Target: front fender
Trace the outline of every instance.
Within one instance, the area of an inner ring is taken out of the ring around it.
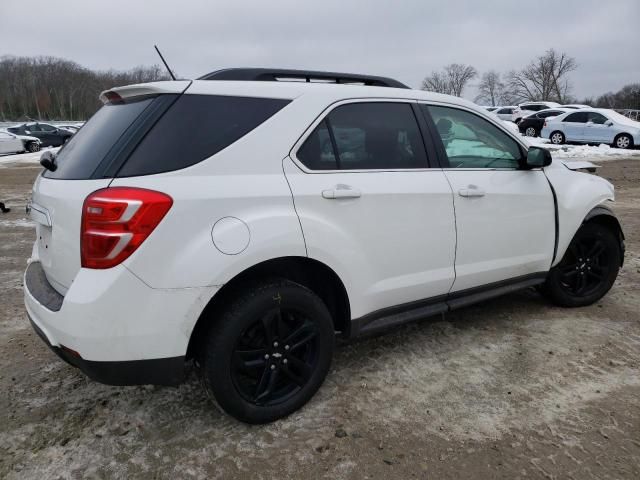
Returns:
[[[614,201],[614,188],[611,183],[597,176],[580,172],[572,171],[561,163],[556,163],[544,170],[555,192],[558,223],[556,254],[552,263],[552,267],[560,262],[576,232],[589,215],[594,216],[602,213],[601,209],[611,212],[606,203]]]

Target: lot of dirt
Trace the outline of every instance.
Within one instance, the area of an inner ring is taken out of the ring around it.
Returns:
[[[209,403],[194,375],[180,388],[104,386],[89,380],[50,352],[29,326],[22,303],[22,276],[34,236],[33,226],[24,218],[24,206],[38,168],[28,165],[0,166],[0,199],[14,209],[0,218],[0,478],[225,478],[377,478],[503,478],[640,479],[640,158],[603,163],[599,173],[613,182],[617,189],[616,210],[627,232],[626,263],[612,291],[595,306],[570,310],[551,306],[532,289],[392,331],[385,335],[339,346],[327,382],[308,405],[285,420],[264,426],[246,426],[222,414]]]

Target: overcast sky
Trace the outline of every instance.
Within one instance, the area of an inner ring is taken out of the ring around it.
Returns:
[[[67,58],[94,69],[127,69],[135,65],[159,63],[152,45],[157,42],[173,69],[182,77],[193,78],[216,69],[237,66],[265,66],[367,73],[394,77],[416,88],[426,74],[449,63],[469,63],[481,72],[491,69],[502,71],[522,67],[537,55],[552,47],[576,58],[580,68],[572,74],[574,94],[580,98],[616,90],[626,84],[640,81],[640,0],[439,0],[336,0],[254,0],[250,1],[130,0],[91,1],[87,0],[0,0],[0,55],[49,55]],[[464,95],[473,98],[473,87]]]

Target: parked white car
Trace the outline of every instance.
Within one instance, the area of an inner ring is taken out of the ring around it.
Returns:
[[[0,154],[18,153],[27,152],[36,152],[40,150],[41,146],[40,140],[38,138],[29,136],[12,134],[6,131],[0,131]]]
[[[588,108],[592,108],[591,106],[584,104],[570,104],[566,105],[561,105],[562,108],[577,109]]]
[[[640,123],[630,119],[612,110],[606,109],[582,109],[571,112],[546,120],[541,133],[542,137],[550,139],[552,144],[562,144],[566,142],[591,143],[604,143],[622,149],[631,148],[635,145],[640,145]]]
[[[508,121],[512,121],[512,119],[513,113],[516,108],[516,106],[502,106],[493,111],[492,113],[502,120]]]
[[[56,156],[45,151],[41,162],[46,168],[34,183],[29,215],[37,224],[36,239],[24,280],[25,306],[35,330],[58,355],[97,381],[112,384],[177,384],[185,378],[185,361],[193,361],[208,391],[226,412],[245,422],[264,423],[284,416],[303,406],[320,387],[331,365],[336,332],[349,339],[536,285],[553,302],[568,307],[591,305],[612,287],[623,259],[624,245],[620,224],[608,206],[615,196],[612,184],[596,176],[577,172],[561,162],[552,163],[548,150],[527,146],[523,139],[486,110],[460,98],[410,89],[392,79],[343,74],[230,68],[195,80],[169,81],[116,88],[101,94],[104,105]]]
[[[547,109],[559,107],[559,103],[546,101],[544,102],[528,102],[520,104],[514,109],[511,120],[515,123],[518,124],[522,118],[531,114],[532,113]]]

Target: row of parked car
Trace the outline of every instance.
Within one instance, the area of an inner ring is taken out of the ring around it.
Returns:
[[[63,125],[53,125],[46,123],[32,122],[13,126],[0,131],[0,154],[4,154],[28,152],[36,152],[45,147],[58,147],[63,145],[79,130],[80,126],[75,124]]]
[[[567,142],[584,143],[606,143],[618,148],[631,148],[640,144],[640,122],[631,119],[613,110],[594,108],[587,105],[575,104],[563,105],[553,102],[529,102],[516,106],[486,107],[488,111],[493,113],[503,120],[512,121],[518,126],[518,130],[525,136],[547,138],[554,144],[563,144]]]

